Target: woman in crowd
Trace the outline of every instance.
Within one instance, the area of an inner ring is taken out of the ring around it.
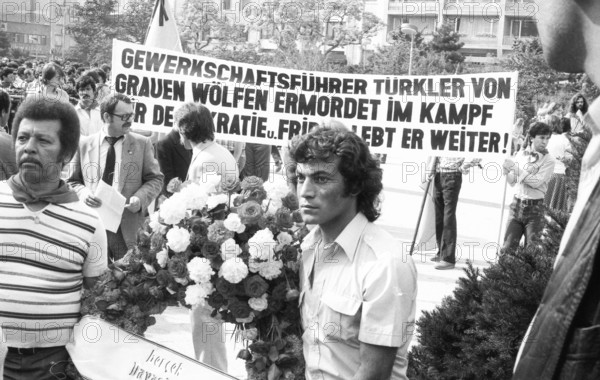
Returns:
[[[40,85],[28,90],[27,96],[39,96],[49,101],[58,102],[69,103],[69,96],[67,92],[63,90],[65,75],[61,67],[52,61],[44,66],[40,80]]]

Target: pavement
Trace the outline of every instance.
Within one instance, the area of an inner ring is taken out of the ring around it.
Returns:
[[[428,260],[436,253],[431,244],[417,244],[413,257],[418,273],[417,319],[426,311],[432,310],[441,304],[443,298],[452,294],[458,278],[462,276],[469,260],[478,268],[486,268],[495,260],[500,241],[502,199],[504,194],[506,203],[502,224],[505,224],[512,193],[510,188],[504,193],[505,183],[501,173],[499,164],[482,162],[482,168],[474,168],[469,175],[464,176],[457,210],[458,230],[457,253],[457,264],[453,270],[434,270],[434,264]],[[376,223],[392,234],[405,255],[409,253],[423,197],[423,190],[419,187],[425,168],[425,160],[416,159],[412,162],[403,162],[399,156],[388,155],[384,168],[384,184],[382,214]],[[188,356],[194,357],[189,320],[189,311],[182,307],[170,307],[161,315],[157,317],[157,324],[149,329],[146,334],[147,338]],[[226,325],[226,343],[228,352],[229,374],[237,378],[245,379],[244,361],[235,358],[242,345],[232,337],[233,325]],[[412,344],[418,344],[418,328],[417,335],[412,339]]]

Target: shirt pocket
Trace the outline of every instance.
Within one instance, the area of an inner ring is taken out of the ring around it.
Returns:
[[[352,295],[338,293],[330,291],[325,291],[322,297],[322,313],[319,319],[321,331],[325,342],[349,341],[353,341],[358,345],[358,336],[360,324],[360,311],[362,304],[362,299]]]

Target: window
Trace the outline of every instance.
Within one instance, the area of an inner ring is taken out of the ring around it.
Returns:
[[[6,33],[7,29],[7,23],[4,23],[0,22],[0,31],[5,31]]]
[[[537,26],[536,22],[532,20],[511,20],[511,35],[518,38],[523,37],[535,37],[539,35],[538,33]]]
[[[334,39],[336,35],[337,29],[338,29],[342,26],[342,22],[327,22],[326,27],[326,32],[325,34],[328,39]]]
[[[25,36],[24,34],[16,33],[15,34],[14,42],[21,43],[25,43]]]

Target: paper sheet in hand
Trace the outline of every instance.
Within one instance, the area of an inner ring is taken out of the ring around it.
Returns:
[[[95,196],[102,201],[102,206],[96,209],[105,226],[106,230],[116,233],[120,224],[122,215],[126,202],[126,198],[122,195],[114,188],[103,181],[99,181]]]

